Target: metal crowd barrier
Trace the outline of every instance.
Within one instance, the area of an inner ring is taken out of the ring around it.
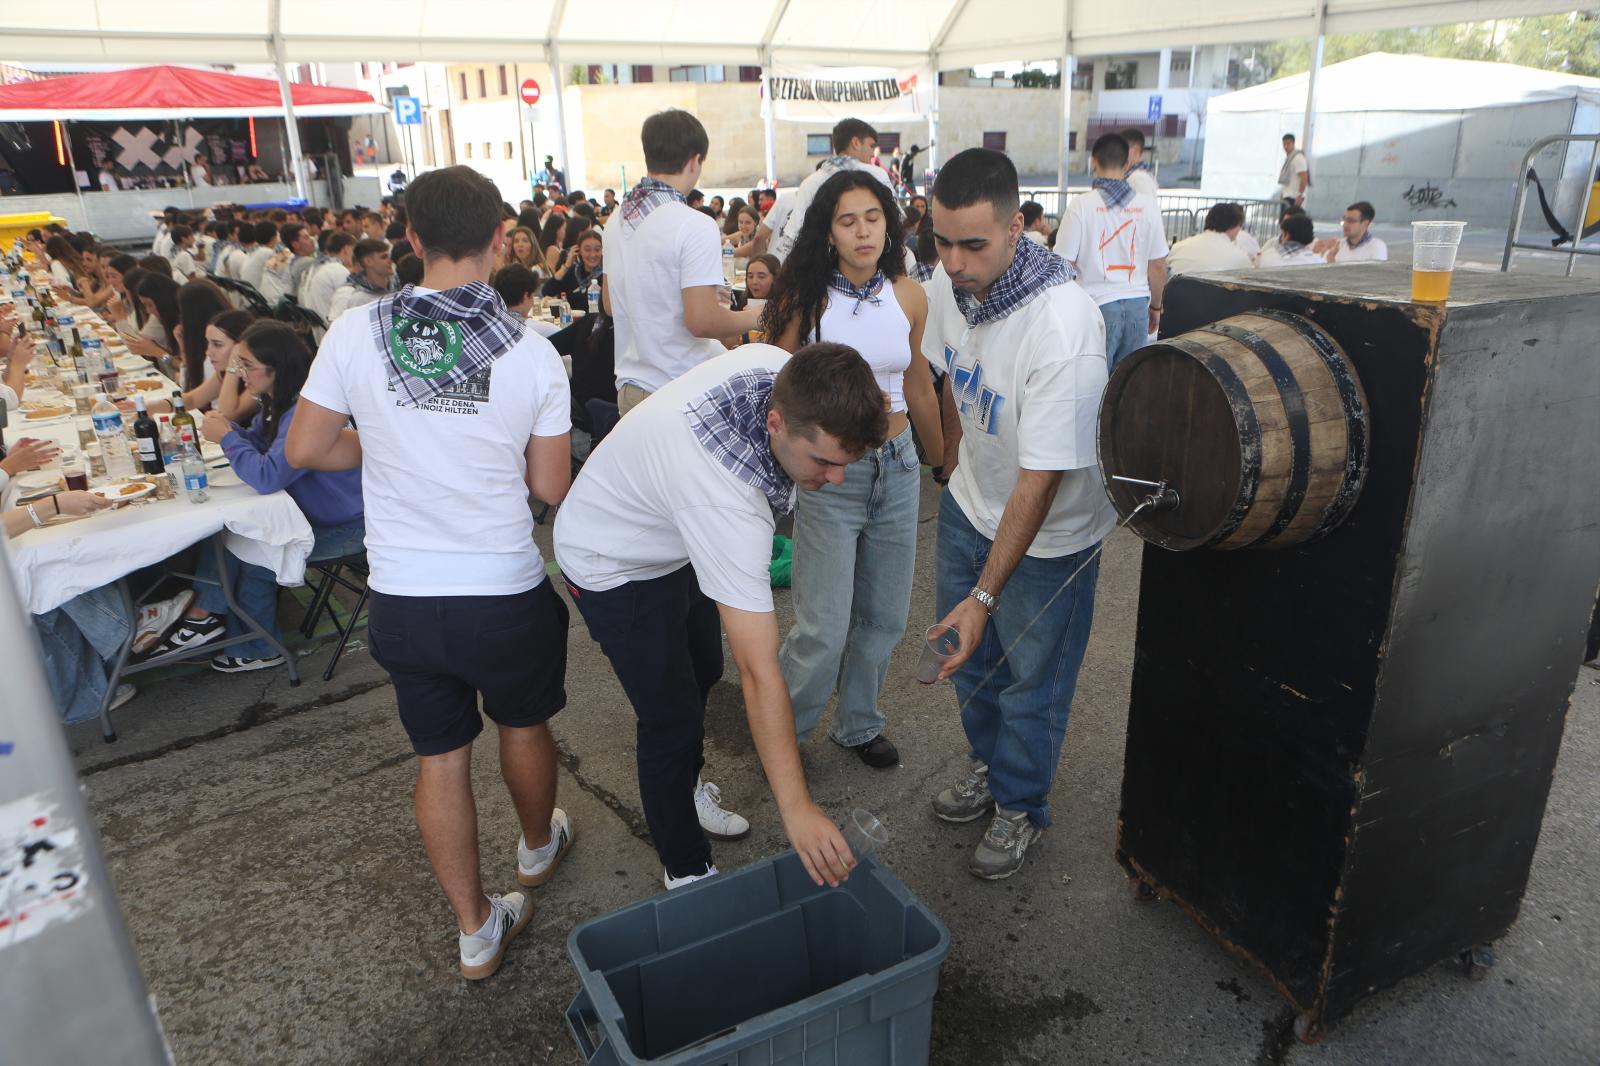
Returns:
[[[1169,244],[1201,232],[1207,211],[1216,203],[1231,202],[1239,204],[1245,211],[1244,229],[1264,245],[1275,239],[1279,231],[1280,201],[1200,195],[1192,192],[1172,193],[1162,191],[1158,197]],[[1064,191],[1056,187],[1024,187],[1019,190],[1023,199],[1038,202],[1044,209],[1046,215],[1058,219],[1067,200],[1074,196],[1090,191],[1090,187],[1070,187]]]
[[[1501,270],[1508,271],[1511,267],[1514,249],[1548,251],[1560,245],[1547,240],[1541,243],[1522,242],[1522,224],[1533,161],[1544,148],[1555,143],[1591,143],[1596,146],[1591,153],[1589,165],[1585,172],[1584,193],[1570,228],[1567,255],[1566,275],[1571,277],[1578,255],[1600,255],[1600,247],[1583,248],[1585,223],[1600,180],[1600,134],[1560,134],[1546,137],[1534,142],[1525,153],[1518,171],[1519,178],[1513,204],[1511,222],[1504,247]],[[1549,209],[1552,227],[1555,223],[1553,204]],[[1552,188],[1559,192],[1559,176]]]

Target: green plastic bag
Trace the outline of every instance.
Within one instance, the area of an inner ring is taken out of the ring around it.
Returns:
[[[793,556],[793,543],[790,538],[780,535],[774,535],[770,567],[771,585],[775,588],[789,588],[791,583]]]

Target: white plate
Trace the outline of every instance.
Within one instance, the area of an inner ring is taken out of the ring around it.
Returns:
[[[142,357],[129,354],[114,356],[113,363],[119,370],[130,371],[147,370],[151,368],[151,363]]]
[[[216,488],[243,485],[242,479],[229,467],[224,467],[220,469],[212,469],[208,468],[207,473],[208,486]]]
[[[56,426],[68,421],[72,416],[72,411],[48,418],[28,418],[25,414],[11,419],[9,427],[21,432],[30,428],[50,426]]]
[[[121,503],[139,499],[150,494],[155,491],[155,485],[148,482],[143,482],[140,491],[126,494],[120,494],[119,490],[125,486],[121,483],[96,487],[87,490],[92,494],[115,503]]]
[[[61,480],[60,472],[40,471],[30,471],[19,475],[14,479],[14,483],[21,494],[28,495],[39,492],[49,491],[58,487]]]

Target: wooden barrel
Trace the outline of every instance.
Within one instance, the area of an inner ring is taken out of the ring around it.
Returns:
[[[1167,484],[1179,494],[1176,508],[1143,510],[1128,524],[1144,539],[1166,549],[1284,547],[1302,543],[1331,531],[1346,517],[1360,493],[1368,462],[1368,423],[1365,395],[1348,357],[1331,337],[1304,317],[1268,309],[1242,314],[1148,346],[1129,355],[1111,375],[1099,413],[1098,450],[1107,491],[1120,514],[1126,519],[1153,490],[1113,480],[1116,475]]]

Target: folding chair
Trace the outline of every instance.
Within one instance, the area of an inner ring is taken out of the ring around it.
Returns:
[[[365,609],[369,593],[367,582],[369,571],[365,553],[361,552],[349,556],[308,563],[306,568],[322,575],[313,591],[313,599],[300,626],[302,636],[312,637],[324,612],[333,622],[339,637],[322,678],[330,682],[340,658]],[[336,607],[333,593],[337,587],[358,594],[355,605],[342,620]]]

